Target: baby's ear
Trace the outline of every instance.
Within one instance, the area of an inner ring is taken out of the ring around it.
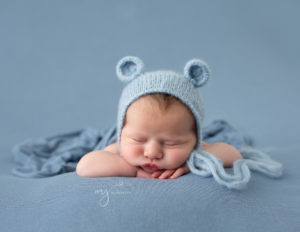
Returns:
[[[197,59],[193,59],[189,61],[188,61],[185,66],[184,69],[184,77],[188,78],[193,84],[195,87],[199,87],[203,86],[207,82],[210,77],[210,70],[208,65],[203,60]]]
[[[141,59],[137,57],[131,56],[126,56],[119,61],[116,67],[116,72],[119,79],[124,82],[128,82],[132,80],[138,76],[143,72],[144,66],[144,65]]]

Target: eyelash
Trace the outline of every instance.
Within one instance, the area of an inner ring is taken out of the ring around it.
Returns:
[[[138,143],[141,143],[146,142],[146,139],[138,139],[132,138],[132,140]],[[177,143],[168,143],[170,144],[166,143],[163,143],[163,145],[168,146],[175,146],[179,144]]]
[[[141,143],[147,141],[144,139],[136,139],[132,138],[132,140],[136,142]]]
[[[169,144],[168,143],[164,143],[164,145],[169,146],[174,146],[179,145],[177,143],[173,143]]]

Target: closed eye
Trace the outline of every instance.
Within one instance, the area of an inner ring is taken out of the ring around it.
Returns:
[[[163,144],[167,147],[174,147],[178,145],[179,144]]]
[[[134,141],[140,143],[146,142],[148,140],[141,138],[130,138]]]
[[[174,146],[182,144],[182,142],[165,142],[164,145],[169,146]]]

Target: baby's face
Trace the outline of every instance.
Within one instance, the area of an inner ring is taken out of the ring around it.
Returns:
[[[185,163],[196,144],[195,122],[191,112],[181,103],[174,103],[165,111],[163,113],[152,99],[152,105],[148,96],[139,99],[132,104],[130,106],[127,111],[124,126],[121,135],[120,150],[123,157],[127,162],[134,166],[138,166],[142,168],[147,172],[151,173],[160,169],[174,169],[179,167]]]

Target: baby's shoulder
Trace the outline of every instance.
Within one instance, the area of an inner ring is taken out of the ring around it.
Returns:
[[[119,154],[119,151],[117,142],[114,143],[109,145],[103,149],[103,150],[111,152],[117,154]]]

